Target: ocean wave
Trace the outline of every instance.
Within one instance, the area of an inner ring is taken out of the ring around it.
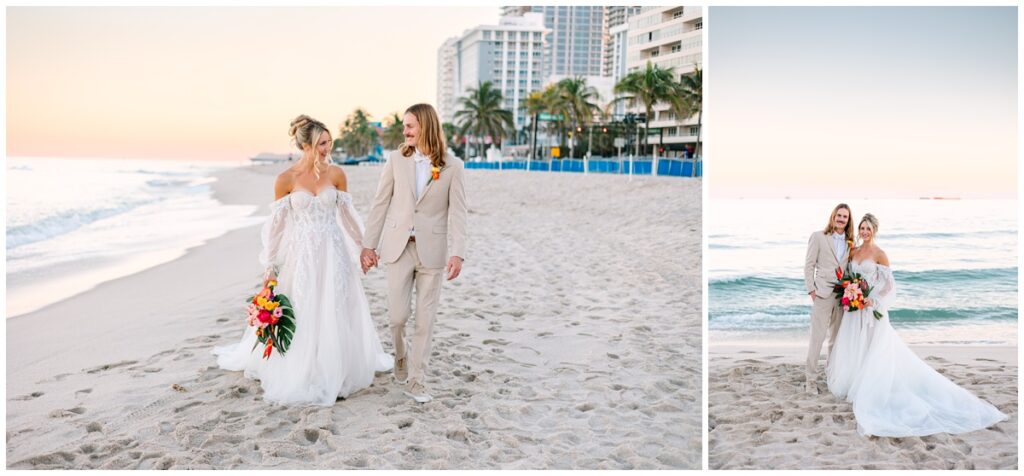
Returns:
[[[928,239],[951,238],[976,237],[1009,236],[1008,235],[1016,236],[1018,231],[1009,229],[1003,229],[1001,230],[985,230],[954,232],[934,232],[912,233],[897,233],[880,235],[880,239],[893,240],[928,238]]]
[[[141,206],[160,201],[159,197],[150,199],[138,200],[124,202],[117,206],[85,210],[78,209],[67,210],[28,224],[8,228],[6,234],[6,249],[10,250],[25,245],[42,241],[74,231],[82,227],[98,221],[128,212]]]
[[[999,268],[949,269],[940,269],[920,271],[894,271],[894,277],[898,285],[905,286],[911,286],[919,284],[960,283],[987,281],[1002,281],[1016,283],[1018,271],[1018,267],[1003,267]],[[788,288],[803,287],[803,277],[763,276],[735,276],[727,278],[718,278],[709,280],[709,289],[725,291],[736,290],[784,290]]]
[[[904,271],[896,270],[892,273],[897,283],[914,284],[949,283],[989,280],[1008,281],[1017,282],[1018,267],[1006,267],[1002,268],[951,269],[941,269],[921,271]]]
[[[807,306],[780,306],[754,312],[740,313],[731,312],[727,313],[709,312],[709,329],[749,330],[764,329],[808,328],[810,316],[810,305]],[[942,322],[975,323],[1016,321],[1019,313],[1015,307],[997,307],[910,309],[893,309],[890,314],[890,320],[895,325],[929,325]]]
[[[154,179],[146,182],[146,185],[153,187],[169,187],[184,186],[190,184],[192,180],[174,179]]]
[[[120,170],[118,173],[148,175],[156,175],[176,177],[184,177],[197,175],[196,174],[200,172],[195,170],[189,171],[180,171],[158,170],[137,169],[133,170]]]

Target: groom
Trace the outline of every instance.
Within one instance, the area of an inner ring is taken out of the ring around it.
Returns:
[[[817,373],[817,365],[824,339],[829,336],[828,355],[831,355],[842,317],[843,310],[834,296],[832,282],[836,280],[835,276],[837,268],[845,268],[849,258],[853,237],[850,207],[841,202],[833,210],[828,223],[823,231],[815,231],[810,237],[805,262],[805,287],[812,304],[810,340],[806,365],[806,390],[810,393],[817,393],[817,388],[814,384]]]
[[[368,217],[361,259],[363,273],[383,260],[387,265],[389,319],[395,347],[395,379],[406,386],[404,393],[419,403],[429,402],[432,398],[425,384],[426,365],[430,355],[433,326],[443,277],[452,280],[460,274],[465,253],[467,209],[461,160],[448,153],[441,123],[433,107],[428,104],[417,104],[406,110],[403,121],[405,142],[389,156],[382,172],[377,192]],[[410,350],[406,350],[405,327],[411,313],[413,287],[416,291],[415,326]],[[450,238],[451,256],[445,262]],[[379,255],[375,247],[381,242]]]

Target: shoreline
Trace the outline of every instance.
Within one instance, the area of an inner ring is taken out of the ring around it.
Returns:
[[[195,248],[179,259],[115,280],[34,313],[7,320],[7,466],[11,469],[251,469],[276,467],[294,469],[534,468],[699,469],[701,457],[700,186],[662,180],[621,181],[614,177],[531,176],[467,171],[471,229],[467,265],[459,279],[444,284],[427,380],[436,400],[423,406],[408,400],[387,374],[378,374],[373,385],[330,407],[282,407],[263,403],[259,382],[216,368],[212,347],[236,341],[244,330],[244,297],[258,286],[260,274],[257,226],[236,229]],[[250,203],[265,215],[277,166],[256,166],[223,172],[213,189],[223,203]],[[386,351],[391,352],[384,270],[375,270],[363,278],[371,313]],[[364,214],[375,190],[380,168],[345,168],[357,210]],[[656,198],[672,203],[656,210],[635,208]],[[610,219],[623,224],[622,233],[602,233]],[[643,238],[652,246],[621,252]],[[670,247],[685,251],[668,256],[656,251]],[[644,300],[635,299],[638,283],[643,283]],[[608,194],[623,198],[607,203]]]
[[[72,261],[62,262],[43,268],[20,271],[25,274],[13,285],[9,278],[5,319],[9,320],[23,317],[61,303],[115,280],[127,278],[154,268],[183,258],[195,249],[199,248],[233,230],[252,226],[254,211],[249,209],[253,204],[242,201],[226,202],[216,195],[216,176],[239,167],[221,163],[204,164],[191,161],[180,161],[178,165],[190,167],[205,166],[209,168],[198,184],[208,187],[205,201],[212,202],[213,208],[204,203],[193,204],[191,208],[172,209],[176,215],[183,211],[202,212],[197,218],[202,221],[216,220],[228,227],[219,229],[205,229],[201,239],[179,234],[162,238],[167,244],[131,254],[107,256],[92,256]],[[140,210],[130,210],[125,214],[112,217],[122,220],[126,217],[140,216]],[[128,164],[144,167],[147,161],[128,160]],[[168,209],[156,209],[157,213],[168,213]],[[152,206],[144,203],[143,208]],[[125,232],[138,231],[129,229]]]

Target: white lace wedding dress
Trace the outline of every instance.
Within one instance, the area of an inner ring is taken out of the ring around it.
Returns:
[[[287,354],[281,355],[275,350],[269,359],[263,359],[262,347],[252,350],[256,340],[254,329],[246,325],[240,343],[214,349],[219,367],[229,370],[243,370],[248,378],[260,379],[265,401],[289,405],[333,405],[338,397],[344,397],[371,385],[375,372],[390,370],[394,359],[384,352],[373,323],[360,279],[359,253],[363,229],[349,194],[328,186],[317,195],[302,190],[294,191],[271,204],[270,216],[261,231],[263,246],[260,259],[264,266],[278,266],[278,284],[274,292],[288,296],[293,306],[296,318],[296,329]],[[239,321],[243,320],[242,302],[239,302]]]
[[[861,274],[872,288],[870,296],[875,309],[884,315],[876,321],[871,309],[844,313],[834,347],[827,364],[828,387],[835,396],[851,402],[860,434],[893,437],[922,436],[940,433],[958,434],[986,428],[1008,417],[993,406],[953,383],[926,364],[902,341],[890,324],[888,310],[894,295],[895,283],[890,268],[870,260],[861,262],[851,261],[851,271]]]

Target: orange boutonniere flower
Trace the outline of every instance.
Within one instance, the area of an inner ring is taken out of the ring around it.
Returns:
[[[431,171],[431,181],[436,180],[438,180],[440,176],[440,168],[436,166],[432,166]]]

